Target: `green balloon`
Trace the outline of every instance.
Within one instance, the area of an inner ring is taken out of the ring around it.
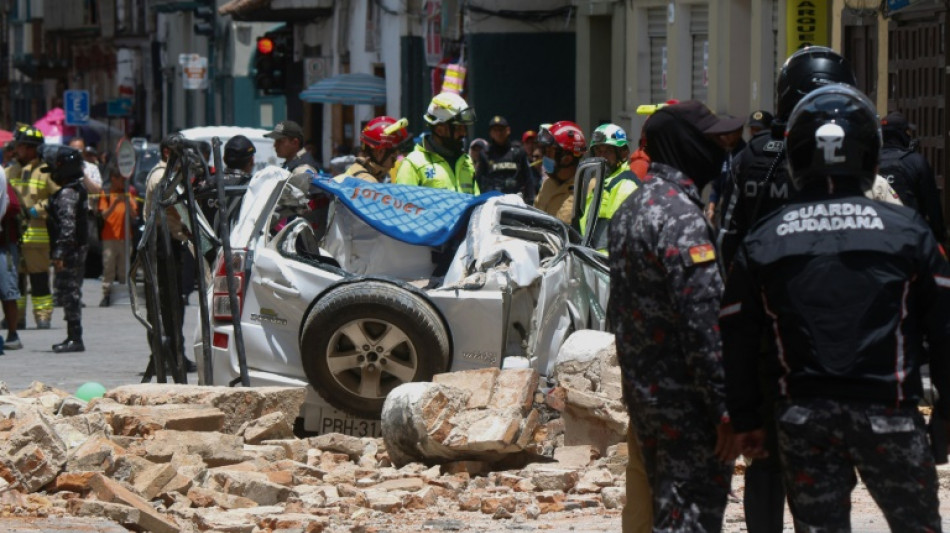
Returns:
[[[103,397],[107,389],[101,384],[93,382],[87,382],[79,387],[76,392],[76,397],[87,402],[95,398]]]

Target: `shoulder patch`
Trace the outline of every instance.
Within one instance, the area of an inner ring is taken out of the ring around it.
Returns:
[[[700,264],[714,261],[716,258],[715,247],[711,244],[708,243],[690,247],[688,250],[688,254],[692,264]]]
[[[784,142],[780,140],[771,140],[767,142],[763,148],[763,152],[778,154],[782,153],[784,146]]]

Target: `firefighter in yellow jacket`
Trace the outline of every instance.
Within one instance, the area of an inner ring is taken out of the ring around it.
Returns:
[[[48,202],[50,197],[59,187],[50,179],[50,175],[42,171],[45,164],[39,156],[38,150],[44,141],[43,134],[35,127],[25,127],[16,132],[17,154],[23,153],[23,169],[19,176],[8,176],[9,181],[20,198],[23,212],[27,220],[27,224],[22,236],[20,245],[21,267],[19,276],[21,298],[17,301],[21,327],[25,327],[27,281],[28,279],[34,317],[37,329],[49,329],[53,308],[53,299],[50,289],[50,243],[46,223]]]

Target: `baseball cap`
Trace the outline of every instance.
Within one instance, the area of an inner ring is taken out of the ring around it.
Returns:
[[[744,120],[740,118],[724,115],[720,117],[715,114],[703,103],[697,100],[690,100],[667,106],[675,109],[676,115],[695,126],[700,132],[710,135],[732,132],[738,130],[743,126]]]
[[[711,135],[730,133],[740,130],[744,127],[745,120],[740,117],[736,117],[726,114],[716,116],[716,122],[701,131],[706,134]]]
[[[274,130],[264,135],[264,137],[275,139],[285,138],[286,137],[297,138],[303,140],[304,135],[301,126],[296,122],[288,120],[279,122],[275,127]]]
[[[536,139],[537,137],[537,133],[533,130],[528,130],[523,133],[522,138],[522,142],[524,143],[528,141],[528,139]]]
[[[489,123],[489,127],[501,126],[502,127],[508,127],[509,125],[508,121],[503,116],[497,115],[491,119]]]
[[[770,128],[773,119],[773,115],[767,111],[763,110],[757,110],[750,114],[748,122],[748,126],[753,128],[766,129]]]
[[[250,159],[256,151],[256,149],[252,142],[246,137],[242,135],[236,135],[228,140],[224,147],[224,154],[223,158],[225,163],[229,166],[234,166],[234,164],[240,164]]]
[[[882,129],[892,129],[902,131],[906,131],[909,129],[915,129],[907,120],[903,114],[899,112],[889,112],[881,121]]]

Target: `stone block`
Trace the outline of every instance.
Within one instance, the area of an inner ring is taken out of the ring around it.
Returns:
[[[106,397],[125,405],[149,405],[182,404],[211,406],[220,409],[224,414],[224,421],[222,431],[232,434],[236,433],[244,423],[273,412],[282,412],[287,420],[293,420],[298,417],[305,395],[305,387],[259,387],[249,388],[148,383],[122,386],[107,392]]]
[[[69,453],[66,466],[68,471],[94,471],[109,472],[113,471],[118,457],[125,454],[126,450],[109,439],[104,437],[94,437],[87,440]]]
[[[177,533],[181,530],[178,525],[169,518],[159,513],[146,501],[125,487],[103,475],[97,474],[90,479],[89,484],[91,490],[99,501],[117,503],[133,507],[139,511],[140,517],[138,524],[141,528],[156,533]]]
[[[455,427],[448,437],[441,444],[455,451],[476,452],[510,452],[517,451],[517,447],[513,446],[519,434],[520,425],[524,418],[519,407],[511,407],[504,409],[466,410],[453,417],[452,422]]]
[[[272,412],[247,423],[242,433],[246,442],[252,444],[258,444],[266,440],[288,438],[293,436],[293,419],[287,419],[284,413],[280,412]]]
[[[465,408],[474,409],[488,407],[491,400],[497,377],[501,371],[497,368],[480,369],[438,374],[434,376],[432,382],[466,391],[469,395]]]
[[[561,468],[579,469],[587,466],[600,457],[599,451],[591,445],[575,445],[571,446],[561,446],[555,449],[554,454],[554,459]]]
[[[159,430],[154,433],[153,439],[144,442],[145,455],[149,460],[157,462],[168,462],[176,454],[192,454],[200,456],[203,462],[211,467],[233,464],[242,462],[246,459],[243,449],[243,439],[236,435],[208,432],[179,431],[169,430]]]
[[[83,517],[96,517],[105,518],[121,524],[126,527],[138,526],[142,522],[141,511],[133,507],[118,503],[114,503],[91,500],[74,499],[67,502],[67,509],[72,515]]]
[[[210,477],[217,485],[221,487],[223,492],[250,499],[260,505],[273,505],[287,500],[291,493],[291,489],[286,486],[271,482],[265,474],[257,472],[244,472],[224,470],[216,470],[210,473]]]
[[[225,421],[225,415],[221,410],[214,407],[203,405],[190,405],[168,404],[164,405],[126,406],[118,405],[112,409],[110,415],[112,428],[115,434],[126,436],[148,436],[159,430],[165,429],[183,431],[221,431]]]
[[[621,487],[606,487],[601,490],[601,495],[604,507],[607,509],[621,509],[626,505],[627,501],[625,489]]]
[[[98,474],[95,472],[65,472],[58,475],[48,490],[52,493],[63,491],[68,491],[80,494],[84,494],[90,490],[89,482],[91,478]]]
[[[65,444],[56,432],[41,408],[29,405],[12,397],[3,397],[8,404],[15,405],[16,418],[4,439],[0,440],[0,476],[11,483],[17,483],[26,492],[34,492],[55,479],[65,465],[67,458],[67,449]]]
[[[341,454],[345,454],[349,460],[356,461],[363,455],[365,446],[364,442],[359,438],[337,433],[331,433],[309,438],[308,441],[310,446],[325,451]]]
[[[539,375],[532,369],[508,369],[500,372],[495,382],[495,386],[488,407],[498,409],[506,409],[512,407],[518,407],[524,414],[530,409],[534,399],[534,395],[538,388]]]
[[[133,479],[132,484],[137,493],[147,500],[150,500],[161,494],[162,490],[178,473],[176,468],[170,463],[156,464],[138,473]]]

